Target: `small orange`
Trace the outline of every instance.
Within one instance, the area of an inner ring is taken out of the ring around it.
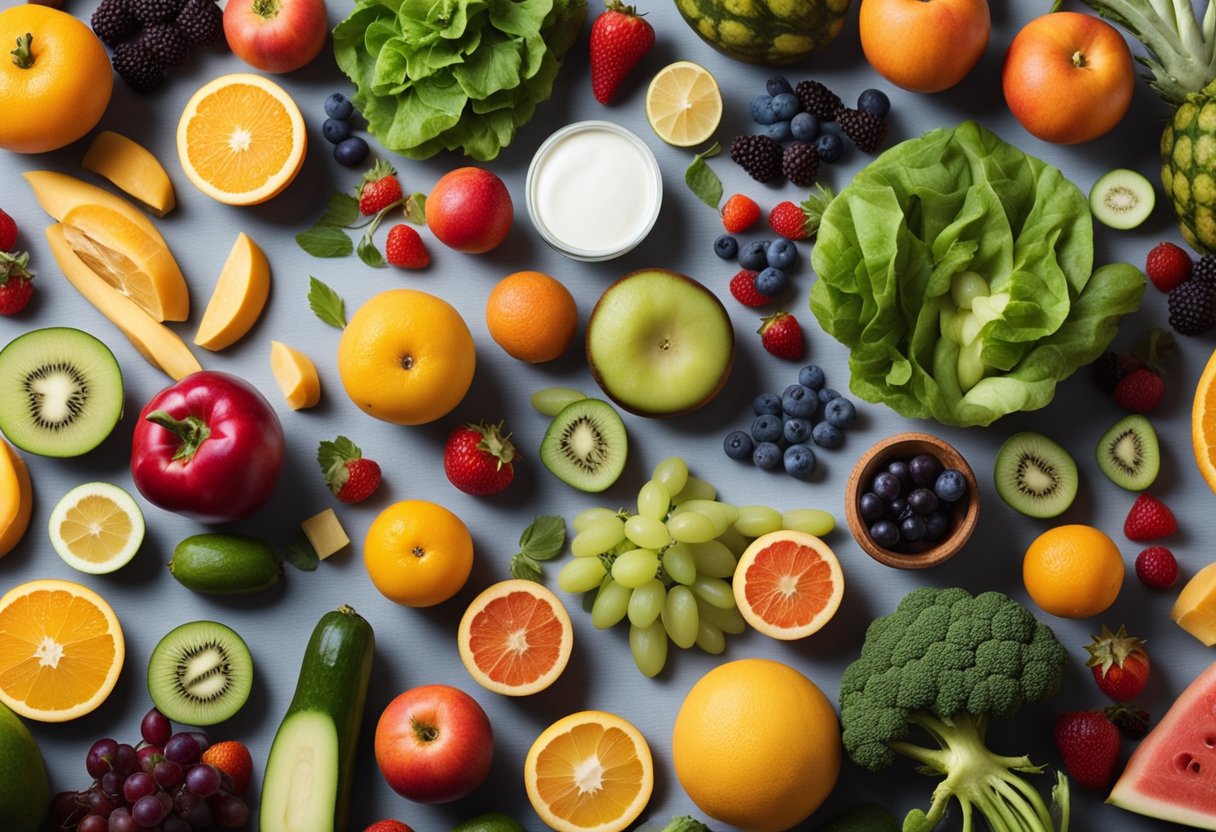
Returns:
[[[735,600],[740,612],[752,627],[773,638],[787,640],[803,638],[821,629],[836,613],[844,593],[844,578],[839,561],[832,550],[820,539],[804,532],[785,530],[763,535],[751,543],[738,560],[732,583]]]
[[[1209,359],[1197,384],[1193,402],[1191,426],[1193,449],[1197,465],[1209,487],[1216,492],[1216,350]]]
[[[429,607],[447,600],[463,587],[471,571],[473,556],[472,538],[465,524],[452,512],[434,503],[418,500],[397,502],[384,509],[369,527],[364,544],[364,561],[370,578],[378,590],[392,601],[409,607]]]
[[[575,300],[564,284],[549,275],[534,271],[521,271],[503,278],[490,293],[486,306],[486,324],[490,335],[511,357],[530,363],[540,363],[553,360],[561,356],[573,340],[578,324],[578,312]]]
[[[1066,618],[1087,618],[1103,612],[1114,602],[1121,589],[1125,567],[1117,546],[1106,534],[1090,526],[1075,524],[1055,527],[1041,534],[1026,551],[1023,564],[1023,578],[1026,589],[1034,602],[1047,613]]]
[[[458,630],[458,648],[462,662],[474,680],[487,689],[508,696],[531,695],[547,688],[564,672],[572,650],[573,632],[569,616],[559,599],[544,586],[533,581],[514,579],[493,584],[474,599],[461,619]]]

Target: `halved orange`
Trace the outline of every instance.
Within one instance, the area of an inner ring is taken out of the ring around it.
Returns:
[[[110,605],[91,589],[69,581],[46,579],[22,583],[0,597],[0,701],[22,716],[42,722],[64,722],[90,713],[106,699],[116,682],[125,658],[125,644],[121,626]]]
[[[541,733],[528,752],[524,767],[525,787],[534,810],[549,827],[558,832],[619,832],[629,826],[645,808],[653,789],[653,759],[645,738],[630,722],[610,713],[589,710],[575,713],[559,720]]]
[[[472,601],[461,620],[458,630],[458,647],[462,662],[474,680],[487,689],[507,696],[522,696],[536,693],[550,686],[565,669],[572,649],[573,633],[569,616],[559,599],[544,586],[529,580],[506,580],[490,586]]]
[[[182,167],[190,181],[204,193],[222,203],[234,205],[253,205],[269,200],[287,187],[299,172],[304,160],[307,143],[305,126],[297,105],[280,86],[260,75],[239,73],[219,77],[200,88],[187,103],[178,125],[177,146]]]
[[[1216,350],[1209,359],[1197,385],[1194,397],[1191,423],[1193,448],[1195,457],[1199,470],[1212,490],[1216,492]]]
[[[804,532],[784,530],[762,536],[753,541],[740,557],[732,582],[735,600],[741,614],[753,628],[775,639],[792,640],[809,636],[824,626],[836,613],[843,595],[844,579],[840,563],[832,550],[820,539]]]

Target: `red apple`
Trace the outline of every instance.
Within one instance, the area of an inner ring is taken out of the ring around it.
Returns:
[[[377,726],[374,743],[377,764],[386,782],[399,794],[413,801],[431,804],[450,802],[466,796],[481,784],[489,773],[493,755],[493,737],[490,721],[481,706],[470,696],[457,688],[445,685],[428,685],[409,690],[396,697],[384,710]]]
[[[969,74],[984,52],[990,35],[990,13],[987,0],[862,0],[859,15],[861,44],[866,58],[875,70],[891,83],[913,92],[932,93],[954,86]]]
[[[324,45],[328,27],[327,13],[324,0],[229,0],[223,15],[225,37],[231,50],[241,59],[254,68],[271,73],[285,73],[301,68],[319,54]]]
[[[488,170],[476,167],[463,167],[445,174],[435,185],[425,202],[425,217],[427,225],[435,236],[448,247],[467,253],[485,253],[503,242],[511,227],[513,218],[513,206],[508,190],[500,178]]]
[[[1095,16],[1071,12],[1055,12],[1032,20],[1016,35],[1007,52],[1002,77],[1004,95],[1010,110],[1028,132],[1047,142],[1070,144],[1088,141],[1108,132],[1122,119],[1131,102],[1135,81],[1133,59],[1126,42],[1117,30]]]

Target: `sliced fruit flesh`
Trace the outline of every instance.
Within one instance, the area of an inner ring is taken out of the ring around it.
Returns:
[[[289,111],[280,100],[259,86],[235,83],[217,89],[200,101],[186,129],[186,145],[191,165],[204,178],[220,191],[236,194],[248,193],[260,189],[287,167],[294,148],[294,125]]]
[[[312,407],[318,403],[320,396],[320,381],[315,365],[309,358],[297,350],[278,341],[272,341],[270,362],[273,375],[289,406],[294,410]]]
[[[795,628],[809,625],[824,612],[836,594],[836,578],[830,564],[816,551],[791,540],[781,540],[773,543],[757,556],[745,575],[745,593],[748,605],[760,618],[774,625],[785,628]]]
[[[126,510],[104,495],[90,495],[83,498],[67,511],[64,521],[59,525],[58,533],[72,553],[83,560],[98,564],[109,561],[128,544],[134,531],[134,525]]]
[[[267,776],[262,788],[261,828],[281,830],[285,832],[329,832],[333,830],[339,777],[332,767],[340,757],[337,730],[332,719],[323,713],[300,711],[286,718],[280,727],[266,767]]]
[[[717,83],[707,71],[697,66],[677,65],[665,70],[657,77],[647,101],[653,126],[660,137],[677,144],[694,144],[704,140],[717,128],[722,112],[722,102]]]
[[[643,789],[644,769],[633,740],[622,729],[593,723],[573,726],[567,733],[555,737],[538,755],[536,766],[536,790],[548,808],[554,815],[582,828],[592,829],[621,820]]]
[[[263,251],[242,231],[230,252],[199,326],[194,343],[207,349],[220,350],[230,346],[244,336],[256,323],[266,303],[270,288],[270,276],[269,265]]]
[[[82,167],[103,176],[129,195],[143,204],[155,214],[162,217],[175,207],[175,198],[171,182],[162,165],[150,151],[125,136],[108,131],[102,131],[94,139],[81,163]]]
[[[472,619],[469,638],[470,650],[479,669],[491,679],[512,686],[521,686],[539,679],[551,671],[561,655],[564,632],[563,624],[555,614],[550,602],[529,593],[520,591],[490,600]]]

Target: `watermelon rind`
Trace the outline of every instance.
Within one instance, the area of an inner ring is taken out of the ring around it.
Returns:
[[[778,66],[792,64],[823,48],[833,41],[842,29],[851,0],[675,0],[675,5],[690,27],[707,43],[729,57],[745,62]]]

